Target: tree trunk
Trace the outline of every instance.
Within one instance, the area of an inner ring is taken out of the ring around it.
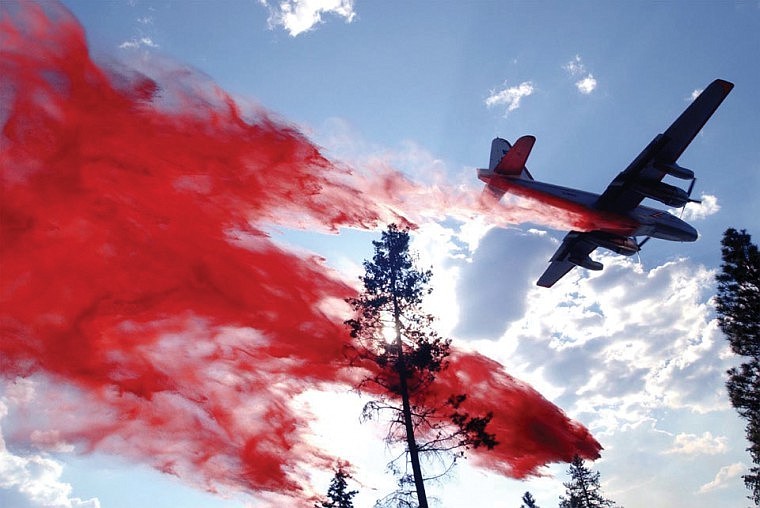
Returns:
[[[403,343],[401,333],[400,311],[395,293],[393,299],[394,309],[395,341],[398,348],[398,361],[397,370],[399,375],[404,424],[406,432],[407,445],[412,467],[419,508],[428,508],[428,505],[415,436],[407,381],[407,371],[406,364],[403,352]],[[395,290],[395,276],[392,276],[392,284]]]

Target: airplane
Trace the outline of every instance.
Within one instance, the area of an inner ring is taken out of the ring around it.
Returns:
[[[538,200],[583,217],[589,223],[586,231],[569,231],[550,261],[550,265],[538,280],[536,285],[549,288],[576,266],[596,271],[603,269],[603,264],[590,258],[590,254],[599,246],[622,255],[632,256],[651,238],[693,243],[699,234],[691,225],[668,212],[639,204],[647,197],[675,208],[681,208],[690,202],[700,202],[690,197],[696,179],[693,171],[678,165],[677,160],[733,88],[733,84],[719,78],[710,84],[683,112],[664,133],[658,134],[626,168],[618,174],[601,195],[536,181],[524,165],[537,138],[529,135],[520,138],[512,145],[502,138],[495,138],[492,143],[489,169],[477,169],[478,178],[486,184],[483,194],[487,202],[497,202],[506,192]],[[661,181],[667,175],[691,182],[687,190]],[[641,243],[636,240],[639,236],[646,237]]]

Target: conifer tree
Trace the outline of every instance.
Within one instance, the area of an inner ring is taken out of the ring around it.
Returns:
[[[328,490],[327,499],[318,504],[315,504],[315,508],[353,508],[353,497],[359,492],[355,490],[349,492],[347,480],[351,476],[342,468],[338,468],[335,473]]]
[[[523,505],[521,505],[521,508],[539,508],[537,504],[536,503],[535,499],[530,492],[525,492],[525,493],[522,497]]]
[[[601,487],[599,482],[600,476],[600,472],[594,472],[585,466],[584,460],[577,455],[573,459],[567,472],[571,477],[571,481],[563,484],[566,488],[566,497],[560,497],[560,508],[593,508],[612,507],[616,506],[614,502],[604,497],[601,492]]]
[[[753,464],[748,474],[743,476],[745,484],[752,494],[748,497],[760,507],[760,256],[757,246],[751,242],[751,236],[744,230],[738,231],[730,227],[724,234],[722,242],[722,271],[716,277],[718,284],[718,294],[716,298],[719,325],[726,336],[733,352],[743,357],[744,363],[728,370],[727,389],[731,403],[740,415],[747,421],[746,435],[750,444],[749,449]]]
[[[432,291],[428,284],[433,272],[416,270],[409,248],[409,231],[391,224],[378,241],[373,241],[374,255],[371,261],[364,261],[365,275],[361,278],[365,292],[348,300],[355,311],[355,318],[346,321],[357,344],[357,363],[371,361],[377,374],[365,380],[360,387],[380,396],[365,406],[363,413],[365,419],[373,418],[386,411],[392,414],[386,439],[388,443],[403,442],[405,446],[401,467],[389,465],[401,478],[399,491],[388,498],[388,504],[411,506],[409,493],[414,492],[419,508],[427,508],[428,504],[420,456],[453,453],[453,458],[447,470],[466,448],[484,446],[491,450],[497,443],[494,437],[485,430],[492,414],[474,418],[460,409],[467,395],[453,393],[445,405],[432,408],[426,395],[437,374],[446,368],[450,349],[450,340],[441,338],[432,328],[434,317],[424,312],[421,305],[424,297]],[[411,476],[407,470],[407,465],[411,466]],[[414,491],[407,490],[413,484]]]

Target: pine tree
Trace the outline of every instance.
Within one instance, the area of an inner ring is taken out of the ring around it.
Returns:
[[[752,243],[750,235],[744,230],[739,232],[730,227],[724,234],[722,242],[722,272],[716,276],[718,284],[718,294],[716,298],[719,325],[726,336],[733,352],[745,358],[744,363],[728,370],[727,390],[732,404],[743,419],[747,420],[746,433],[750,445],[748,449],[754,464],[743,478],[746,486],[751,492],[750,499],[760,507],[760,256],[757,246]]]
[[[585,466],[584,460],[577,455],[573,459],[567,472],[571,477],[571,481],[565,484],[567,497],[560,497],[560,508],[591,508],[614,507],[615,503],[602,495],[599,481],[600,477],[600,472],[593,472]]]
[[[349,492],[347,480],[351,476],[342,468],[338,468],[330,484],[327,495],[328,499],[318,504],[315,504],[315,508],[353,508],[353,497],[359,492],[355,490]]]
[[[525,493],[522,497],[523,505],[521,505],[521,508],[540,508],[536,503],[535,499],[530,492],[525,492]]]
[[[401,476],[400,489],[387,504],[398,503],[400,498],[408,499],[408,487],[413,485],[419,508],[428,508],[420,455],[460,452],[470,447],[485,446],[490,449],[497,444],[493,435],[485,430],[492,416],[473,417],[460,409],[467,395],[457,394],[451,396],[444,407],[431,407],[426,395],[437,374],[446,368],[450,349],[450,341],[439,337],[432,327],[434,316],[423,312],[421,305],[424,297],[432,291],[428,284],[433,272],[417,270],[409,250],[409,231],[391,224],[379,240],[373,242],[375,252],[372,261],[364,261],[365,274],[362,278],[364,292],[348,301],[355,310],[355,318],[346,321],[357,344],[357,362],[373,362],[377,374],[365,380],[360,387],[379,395],[380,399],[369,402],[362,413],[365,419],[375,418],[382,412],[389,411],[393,414],[386,438],[387,443],[404,442],[406,446],[402,468],[389,464]],[[406,473],[406,465],[411,464],[412,475]]]

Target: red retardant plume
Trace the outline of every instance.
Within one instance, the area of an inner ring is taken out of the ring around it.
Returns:
[[[307,467],[330,468],[335,459],[305,440],[309,419],[290,404],[294,397],[321,384],[351,384],[355,375],[345,366],[344,348],[350,339],[337,303],[355,292],[317,259],[278,248],[261,230],[268,225],[318,224],[327,231],[343,227],[369,228],[405,216],[404,204],[392,197],[397,188],[418,196],[430,195],[398,174],[366,179],[328,161],[303,135],[261,113],[247,120],[225,92],[184,71],[160,83],[136,72],[116,73],[92,62],[82,27],[63,7],[22,2],[18,5],[3,3],[0,24],[1,201],[0,212],[0,372],[6,379],[44,374],[58,398],[38,407],[30,427],[45,426],[84,452],[100,450],[143,462],[211,490],[226,487],[254,492],[278,492],[308,503]],[[469,409],[510,409],[493,418],[500,446],[477,456],[480,465],[518,478],[535,472],[545,463],[569,459],[575,451],[586,457],[597,457],[600,447],[583,427],[573,422],[533,390],[510,377],[498,365],[480,356],[459,354],[449,370],[443,386],[452,393],[469,393]]]
[[[499,363],[476,353],[466,353],[454,351],[448,360],[450,366],[439,374],[432,386],[433,394],[440,402],[453,394],[465,393],[467,397],[460,409],[474,416],[483,416],[492,411],[493,417],[488,426],[487,431],[494,434],[499,444],[491,451],[473,450],[472,457],[476,464],[514,478],[521,478],[538,473],[538,466],[559,461],[570,462],[575,454],[591,459],[598,459],[601,446],[582,425],[569,419],[560,409],[545,399],[533,388],[507,374]]]

